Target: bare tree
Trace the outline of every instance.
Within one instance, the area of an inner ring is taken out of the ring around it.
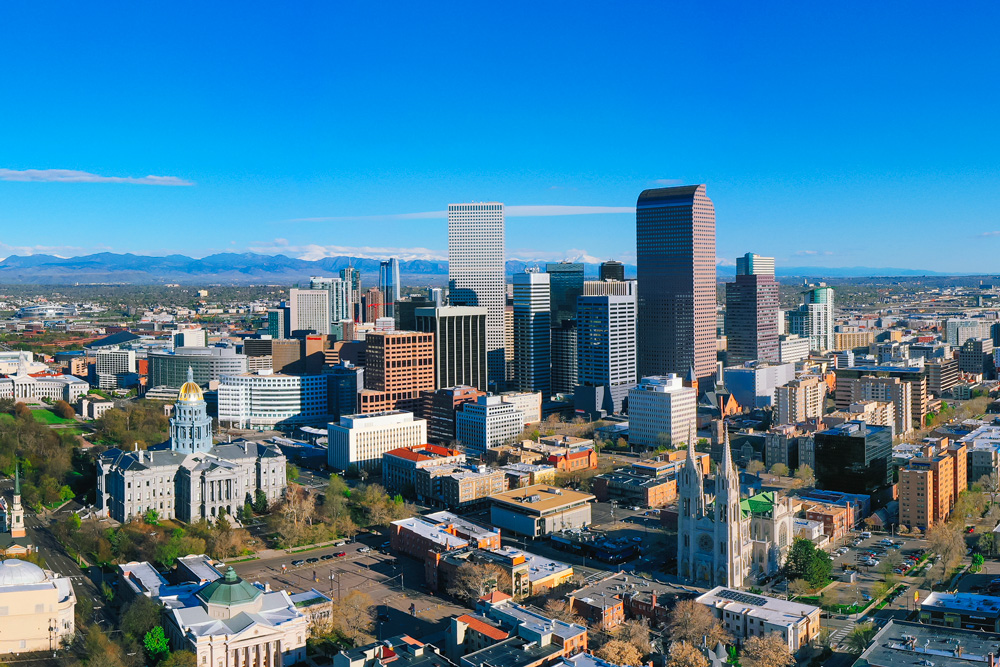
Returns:
[[[788,591],[796,597],[808,594],[813,589],[810,583],[804,579],[799,578],[792,581],[788,584]]]
[[[642,655],[637,648],[630,644],[621,640],[613,639],[605,644],[593,654],[600,658],[615,665],[626,665],[634,667],[639,667],[643,664],[642,659]]]
[[[780,634],[772,633],[767,635],[750,637],[744,644],[740,656],[740,663],[742,667],[786,667],[795,663],[786,641]]]
[[[686,641],[693,645],[699,645],[706,637],[708,646],[714,646],[719,642],[728,643],[731,639],[708,608],[692,600],[682,600],[677,603],[671,611],[667,619],[665,637],[673,641]]]
[[[764,470],[765,466],[763,462],[755,459],[749,462],[746,467],[746,473],[755,475]]]
[[[366,594],[357,590],[353,590],[333,605],[333,615],[338,631],[344,636],[350,639],[356,646],[366,643],[372,639],[370,634],[374,624],[374,604],[371,598]]]
[[[708,662],[706,658],[698,648],[686,642],[674,642],[669,649],[669,656],[666,662],[666,667],[708,667]]]
[[[629,643],[636,647],[642,655],[648,655],[652,649],[648,623],[643,620],[629,620],[622,624],[615,633],[615,638]]]
[[[475,563],[467,562],[457,568],[452,584],[447,591],[450,595],[468,602],[472,602],[495,591],[511,594],[511,581],[507,572],[497,565],[492,563]]]
[[[288,544],[292,545],[299,544],[305,535],[315,512],[315,498],[303,487],[297,484],[290,484],[286,489],[284,498],[271,515],[271,526],[282,538]]]

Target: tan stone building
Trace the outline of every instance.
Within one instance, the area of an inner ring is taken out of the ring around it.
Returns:
[[[76,597],[70,580],[27,561],[15,559],[0,560],[0,653],[20,653],[36,651],[53,651],[70,642],[75,632],[74,610]]]

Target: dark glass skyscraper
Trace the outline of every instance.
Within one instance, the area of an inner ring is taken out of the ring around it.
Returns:
[[[570,393],[574,391],[577,381],[577,298],[583,294],[584,268],[583,263],[561,262],[546,264],[546,271],[550,276],[551,310],[551,375],[552,391]]]
[[[397,258],[391,258],[380,263],[379,288],[383,295],[385,316],[394,317],[395,313],[395,304],[400,298],[400,285],[399,262]]]
[[[741,365],[748,361],[779,362],[777,316],[779,301],[779,287],[774,276],[774,259],[748,253],[743,257],[737,259],[737,274],[734,281],[726,284],[725,332],[727,337],[728,366]]]
[[[692,367],[699,380],[710,380],[714,374],[716,362],[715,212],[712,201],[706,196],[705,185],[697,185],[644,190],[637,200],[638,364],[640,377],[674,373],[685,376]]]
[[[624,281],[625,275],[624,264],[613,260],[609,260],[600,264],[599,269],[599,276],[600,280],[611,280]]]

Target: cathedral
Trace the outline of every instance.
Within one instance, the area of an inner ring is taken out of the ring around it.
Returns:
[[[752,561],[751,514],[741,502],[738,472],[732,458],[728,433],[726,431],[721,461],[714,478],[714,494],[705,494],[705,472],[693,456],[693,447],[689,445],[686,462],[680,472],[678,484],[678,576],[682,582],[708,588],[719,586],[738,588],[743,586],[749,575]],[[695,442],[693,432],[687,441]]]
[[[97,462],[97,509],[107,516],[124,523],[153,509],[160,519],[175,519],[190,523],[204,518],[212,521],[221,514],[233,515],[246,502],[252,502],[258,490],[264,491],[269,504],[280,500],[286,486],[286,457],[275,444],[246,441],[213,445],[212,424],[201,388],[194,381],[189,367],[187,382],[181,387],[170,424],[170,440],[145,450],[126,451],[115,447],[99,455]]]

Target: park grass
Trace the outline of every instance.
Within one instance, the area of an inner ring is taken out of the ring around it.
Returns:
[[[31,410],[35,420],[39,422],[51,425],[54,424],[61,424],[74,423],[76,419],[68,419],[60,417],[50,410],[46,409],[41,409],[37,410]]]

